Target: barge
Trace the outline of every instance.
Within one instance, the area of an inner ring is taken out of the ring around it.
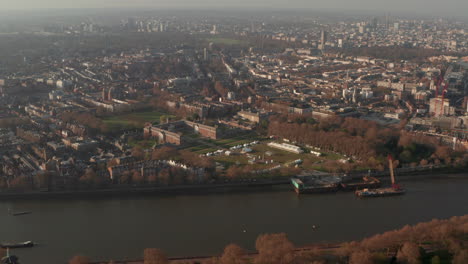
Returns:
[[[381,185],[381,181],[376,178],[368,176],[364,176],[361,180],[351,180],[343,181],[340,185],[341,189],[345,191],[354,191],[358,190],[374,188],[379,188]]]
[[[17,243],[8,243],[0,244],[0,247],[4,249],[24,248],[30,248],[34,246],[34,243],[31,241],[25,241],[27,242]]]
[[[291,182],[293,186],[295,191],[297,194],[312,193],[321,193],[334,192],[338,191],[340,186],[341,180],[339,177],[327,176],[326,177],[320,176],[295,176],[291,178]]]
[[[355,191],[355,194],[359,197],[364,197],[362,198],[371,197],[382,197],[389,196],[402,195],[406,193],[406,189],[405,191],[400,185],[395,183],[395,177],[393,167],[393,159],[390,155],[388,156],[390,173],[392,185],[391,187],[381,188],[370,189],[366,188],[367,189],[359,190]]]

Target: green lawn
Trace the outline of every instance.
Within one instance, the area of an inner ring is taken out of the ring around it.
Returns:
[[[167,114],[159,112],[151,111],[147,111],[145,112],[138,112],[108,117],[103,118],[104,123],[109,126],[110,130],[119,130],[132,129],[143,128],[146,122],[156,123],[160,123],[160,117]],[[175,116],[168,115],[172,118]]]
[[[143,149],[148,149],[152,148],[156,143],[157,145],[157,139],[145,139],[143,140],[129,140],[128,144],[133,147],[139,147]]]
[[[227,139],[212,140],[206,139],[209,143],[214,144],[221,147],[222,148],[228,149],[231,147],[239,145],[243,145],[243,144],[252,142],[257,140],[261,140],[262,139],[255,134],[256,133],[250,132],[252,133],[243,134],[235,137],[225,138]]]

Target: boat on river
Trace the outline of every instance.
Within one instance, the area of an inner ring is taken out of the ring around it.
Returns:
[[[291,178],[291,184],[293,185],[294,189],[297,194],[312,193],[321,193],[334,192],[338,191],[341,181],[340,177],[332,176],[321,176],[311,175],[309,176],[295,176]]]
[[[14,216],[18,216],[32,214],[32,213],[31,211],[27,211],[13,212],[10,211],[10,215]]]
[[[390,173],[392,185],[391,187],[382,188],[370,189],[367,188],[362,190],[358,190],[354,193],[359,197],[364,197],[362,198],[373,197],[380,197],[389,196],[402,195],[406,193],[406,189],[405,191],[400,185],[395,183],[395,177],[393,167],[393,159],[390,155],[388,156]]]
[[[34,246],[34,243],[31,241],[25,241],[27,242],[15,243],[6,243],[0,244],[0,247],[4,249],[23,248],[30,248]]]

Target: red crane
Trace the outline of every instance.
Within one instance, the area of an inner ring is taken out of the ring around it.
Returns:
[[[389,154],[387,158],[388,158],[389,163],[390,177],[391,175],[392,188],[396,190],[400,190],[401,188],[401,186],[395,182],[395,178],[393,164],[393,157]]]
[[[444,115],[444,101],[445,95],[447,92],[447,90],[449,83],[447,82],[444,87],[441,93],[441,101],[440,116]]]
[[[434,78],[435,80],[435,87],[436,85],[435,93],[435,97],[436,99],[434,103],[434,114],[437,115],[438,100],[437,99],[439,95],[439,88],[442,84],[444,81],[445,70],[441,70],[440,74],[439,76]],[[442,101],[442,105],[443,107],[443,103]]]

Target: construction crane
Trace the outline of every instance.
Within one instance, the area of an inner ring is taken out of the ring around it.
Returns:
[[[447,92],[447,90],[449,83],[447,82],[444,87],[441,93],[441,105],[440,112],[439,116],[443,116],[445,111],[444,110],[444,101],[445,95]]]
[[[435,86],[435,99],[436,99],[434,103],[434,114],[437,115],[438,103],[437,97],[438,99],[439,97],[439,90],[443,82],[444,82],[445,70],[441,69],[440,75],[439,76],[434,78]],[[443,106],[443,98],[442,100],[442,108]],[[444,92],[442,91],[441,91],[442,93]],[[443,95],[442,97],[444,97]]]
[[[401,188],[402,187],[398,184],[396,184],[395,179],[393,164],[393,158],[389,153],[388,157],[389,165],[390,174],[391,178],[392,188],[396,190],[400,190]]]

